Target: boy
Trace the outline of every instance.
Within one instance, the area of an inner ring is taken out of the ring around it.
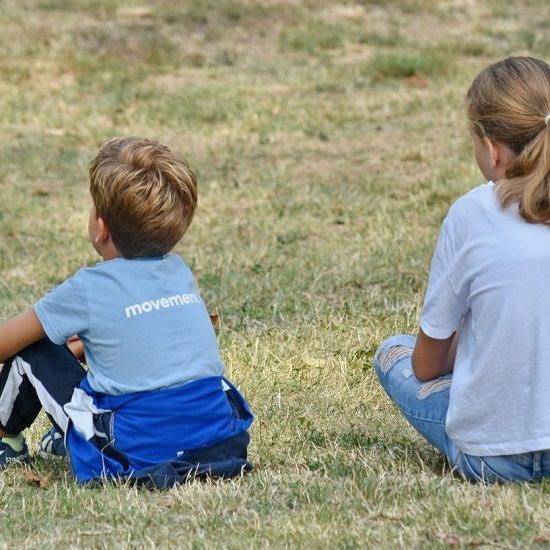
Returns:
[[[105,143],[90,166],[90,192],[93,200],[88,229],[90,241],[104,261],[93,267],[83,269],[39,300],[34,307],[0,326],[0,361],[6,361],[0,376],[0,464],[28,458],[28,450],[20,431],[31,425],[42,406],[64,437],[71,468],[79,481],[124,477],[149,487],[169,487],[191,475],[235,476],[252,468],[247,459],[248,432],[253,417],[244,399],[222,376],[224,370],[210,318],[195,285],[192,273],[180,257],[169,253],[184,234],[192,219],[197,201],[195,176],[186,161],[173,154],[167,147],[145,138],[116,138]],[[72,351],[82,343],[89,371],[84,371]]]

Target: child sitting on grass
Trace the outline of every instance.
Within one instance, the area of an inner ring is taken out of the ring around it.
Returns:
[[[211,321],[197,289],[191,271],[179,256],[170,253],[191,223],[197,200],[195,177],[187,163],[158,142],[128,136],[106,142],[90,166],[90,190],[93,202],[89,218],[89,239],[104,262],[80,271],[38,301],[34,307],[0,326],[0,361],[6,361],[0,373],[0,465],[15,460],[28,460],[28,450],[21,432],[34,422],[42,406],[64,438],[72,470],[81,483],[103,478],[129,478],[148,487],[168,487],[191,476],[236,476],[252,468],[247,460],[248,430],[253,418],[247,405],[235,387],[222,377],[224,370]],[[65,343],[73,347],[83,344],[88,369],[87,373]]]
[[[417,338],[403,335],[395,336],[382,343],[375,355],[375,370],[385,390],[414,428],[447,457],[453,468],[469,480],[487,482],[522,480],[533,481],[550,476],[550,65],[544,61],[528,57],[512,57],[488,66],[476,77],[467,94],[467,112],[476,161],[488,182],[472,190],[452,205],[444,222],[434,254]]]

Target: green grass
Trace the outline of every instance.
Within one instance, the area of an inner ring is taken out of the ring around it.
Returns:
[[[70,478],[66,463],[36,457],[31,470],[46,481],[38,488],[15,468],[0,475],[0,548],[101,547],[276,548],[543,548],[550,537],[549,484],[477,487],[453,477],[439,454],[409,428],[378,386],[372,368],[373,353],[381,339],[395,332],[415,332],[430,259],[438,229],[450,203],[482,180],[473,162],[462,109],[464,93],[477,71],[493,60],[516,53],[549,56],[542,15],[546,2],[434,2],[430,0],[357,1],[195,0],[187,2],[120,0],[9,0],[2,5],[0,39],[0,321],[15,314],[80,267],[98,261],[85,235],[88,205],[86,166],[101,143],[114,135],[135,134],[157,138],[186,156],[199,175],[200,199],[195,221],[177,249],[194,269],[208,307],[220,315],[219,339],[228,374],[245,393],[256,415],[250,453],[256,472],[235,482],[192,483],[164,493],[141,492],[122,484],[83,489]],[[34,449],[48,422],[42,415],[26,435]]]
[[[431,54],[383,54],[373,58],[368,66],[367,70],[374,80],[395,79],[417,76],[428,76],[443,72],[445,65],[445,61],[442,57]]]

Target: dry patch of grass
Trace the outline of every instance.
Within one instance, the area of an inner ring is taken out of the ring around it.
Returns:
[[[136,0],[5,0],[0,23],[0,316],[3,320],[33,303],[40,295],[78,269],[97,260],[86,239],[86,167],[101,142],[114,135],[135,134],[159,138],[187,157],[198,172],[201,204],[193,226],[178,248],[194,269],[208,306],[220,314],[220,342],[229,375],[244,391],[256,414],[250,454],[257,472],[233,483],[193,483],[166,493],[145,493],[123,485],[81,489],[70,478],[66,464],[36,457],[31,471],[46,481],[39,487],[16,469],[0,476],[0,501],[4,518],[0,546],[243,547],[539,547],[550,537],[547,513],[548,486],[474,487],[454,478],[440,457],[406,425],[383,394],[372,371],[372,357],[378,343],[390,333],[415,331],[430,256],[441,220],[452,200],[481,181],[472,160],[462,114],[462,97],[473,76],[486,63],[516,52],[548,57],[549,43],[541,12],[547,7],[541,0],[518,3],[414,0],[368,1],[221,0],[143,3]],[[27,434],[33,449],[48,423],[44,417]]]

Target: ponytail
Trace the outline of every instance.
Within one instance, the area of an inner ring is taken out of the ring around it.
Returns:
[[[541,223],[550,225],[550,127],[545,126],[515,159],[511,167],[506,171],[505,178],[497,185],[502,207],[506,207],[514,202],[518,203],[520,215],[526,220],[533,223]]]

